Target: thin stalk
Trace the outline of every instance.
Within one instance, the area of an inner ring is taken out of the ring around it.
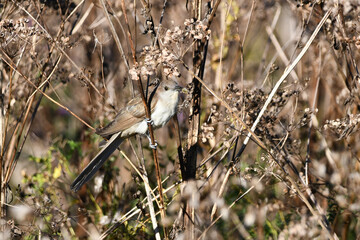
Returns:
[[[160,207],[159,205],[161,218],[164,222],[166,214],[165,212],[163,194],[163,190],[162,186],[160,170],[158,157],[158,153],[156,148],[153,148],[152,153],[153,151],[153,156],[156,173],[160,199]],[[129,22],[127,17],[125,4],[124,0],[122,0],[121,3],[126,24],[127,24],[127,33],[129,41],[133,59],[133,63],[136,65],[137,63],[136,54],[133,41],[131,35]],[[142,100],[145,109],[146,117],[147,119],[151,119],[151,110],[148,105],[146,99],[141,81],[142,80],[138,80],[137,83],[138,87]],[[155,139],[151,122],[152,121],[148,121],[148,129],[152,145],[155,145],[156,142]],[[163,226],[164,234],[164,238],[168,240],[168,235],[166,227]]]

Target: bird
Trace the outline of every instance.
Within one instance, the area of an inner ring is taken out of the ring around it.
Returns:
[[[110,156],[119,146],[124,140],[136,134],[145,135],[149,138],[148,131],[148,125],[149,121],[153,125],[153,129],[161,128],[176,114],[179,101],[180,92],[183,88],[179,86],[177,82],[167,78],[162,80],[158,87],[154,90],[150,96],[151,116],[151,120],[146,118],[145,108],[142,99],[140,95],[135,97],[123,108],[119,111],[114,120],[104,127],[96,130],[96,134],[101,136],[108,140],[101,150],[98,153],[82,171],[69,187],[76,193],[84,184],[90,180]],[[150,144],[150,147],[157,147]]]

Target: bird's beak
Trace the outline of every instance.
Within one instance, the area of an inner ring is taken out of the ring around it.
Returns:
[[[176,87],[175,85],[175,90],[180,92],[183,91],[184,88],[178,85]]]

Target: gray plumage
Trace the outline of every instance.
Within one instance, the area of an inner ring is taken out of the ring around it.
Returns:
[[[136,134],[147,134],[148,128],[144,106],[141,97],[139,96],[133,99],[116,115],[115,119],[102,129],[98,129],[96,133],[106,138],[110,138],[100,151],[90,162],[70,186],[73,191],[78,191],[86,182],[90,180],[103,164],[125,139]],[[179,91],[182,89],[175,81],[169,80],[162,81],[153,98],[151,104],[151,118],[155,129],[163,126],[173,117],[176,112],[179,98]]]

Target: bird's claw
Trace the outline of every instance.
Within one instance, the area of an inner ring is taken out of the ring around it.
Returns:
[[[157,143],[156,139],[155,142],[155,144],[152,144],[152,142],[151,138],[149,134],[147,134],[146,137],[148,138],[149,142],[149,147],[153,149],[156,149],[158,144]]]
[[[157,141],[155,141],[155,144],[152,144],[150,141],[149,147],[153,149],[156,149],[158,144],[157,145]]]
[[[152,125],[154,125],[154,121],[150,118],[146,118],[146,122],[149,124],[150,123]]]

